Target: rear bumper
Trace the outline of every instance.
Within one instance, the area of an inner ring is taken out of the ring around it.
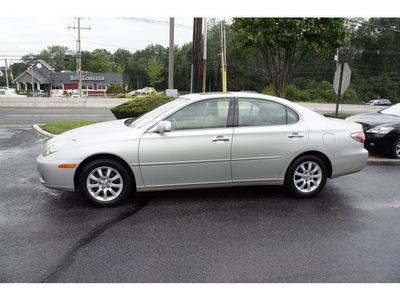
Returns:
[[[361,149],[346,153],[346,155],[341,154],[341,155],[336,157],[332,159],[332,178],[354,173],[361,171],[367,163],[368,159],[368,151],[363,148],[359,148]]]

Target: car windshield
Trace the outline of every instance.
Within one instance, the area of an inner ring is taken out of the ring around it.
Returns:
[[[380,113],[385,114],[391,115],[398,116],[400,117],[400,103],[395,105],[394,105],[384,109],[380,111]]]
[[[147,113],[140,117],[136,120],[130,125],[132,127],[141,128],[147,125],[151,122],[167,112],[174,107],[179,105],[188,100],[184,98],[178,98],[176,99],[161,106],[160,106],[153,110]]]

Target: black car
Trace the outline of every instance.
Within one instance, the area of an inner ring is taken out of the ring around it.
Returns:
[[[378,152],[388,154],[395,158],[400,159],[400,103],[374,113],[369,113],[351,116],[345,120],[347,120],[359,123],[363,125],[363,129],[366,136],[364,147],[371,152]]]

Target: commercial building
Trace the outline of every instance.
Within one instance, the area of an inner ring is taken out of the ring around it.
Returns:
[[[57,72],[47,63],[43,60],[38,60],[32,64],[29,68],[12,81],[17,85],[17,90],[23,90],[27,91],[32,89],[37,90],[44,90],[51,94],[53,90],[62,90],[65,95],[71,95],[74,91],[78,90],[78,77],[76,72],[68,71]],[[103,95],[109,85],[116,84],[123,86],[129,84],[129,75],[120,73],[102,73],[82,72],[82,90],[84,94],[91,95]]]

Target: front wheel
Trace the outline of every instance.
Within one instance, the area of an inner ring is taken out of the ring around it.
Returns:
[[[295,197],[300,198],[310,198],[314,196],[320,192],[326,184],[327,178],[327,169],[323,161],[317,157],[310,155],[301,157],[295,160],[290,166],[285,177],[285,184],[288,189]]]
[[[83,197],[91,204],[97,206],[112,206],[119,205],[127,199],[130,193],[131,187],[131,179],[125,168],[119,163],[113,160],[107,159],[100,159],[89,163],[89,164],[84,167],[79,177],[79,183],[78,188]]]
[[[400,159],[400,138],[399,138],[394,142],[392,152],[392,156],[397,159]]]

